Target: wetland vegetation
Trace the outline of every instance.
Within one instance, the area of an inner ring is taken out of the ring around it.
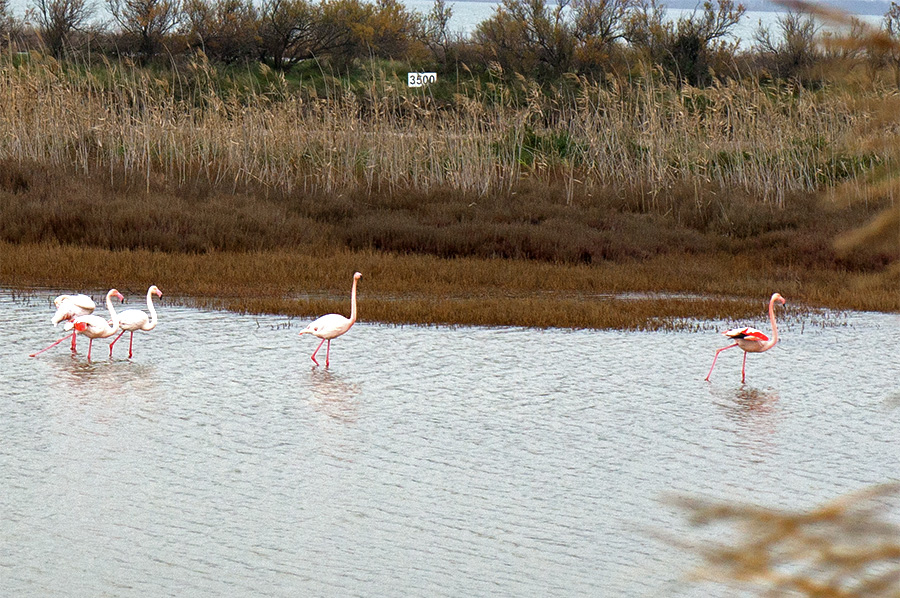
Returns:
[[[443,2],[429,16],[413,15],[394,2],[267,0],[258,9],[243,0],[107,2],[116,28],[88,27],[84,3],[75,0],[36,2],[33,23],[16,22],[0,2],[0,286],[106,290],[112,285],[136,295],[154,283],[178,301],[245,312],[309,316],[346,309],[352,272],[361,270],[360,318],[380,322],[651,329],[697,326],[698,319],[761,318],[763,301],[776,290],[789,299],[788,314],[812,307],[900,312],[900,42],[900,9],[895,4],[879,32],[850,23],[845,36],[824,35],[800,12],[788,13],[775,32],[761,32],[749,52],[727,42],[726,34],[743,8],[723,0],[677,22],[664,22],[656,2],[572,2],[572,19],[539,0],[509,0],[469,38],[449,36]],[[713,579],[812,596],[896,595],[897,527],[853,508],[872,497],[860,496],[803,514],[691,501],[684,504],[702,523],[736,523],[737,543],[698,548]],[[404,75],[411,70],[436,70],[439,83],[423,89],[407,89]],[[838,571],[823,582],[816,571]]]
[[[638,328],[668,327],[681,318],[726,318],[757,314],[760,302],[775,289],[799,304],[846,309],[900,311],[898,227],[900,101],[895,78],[899,9],[879,32],[855,29],[845,38],[821,36],[795,13],[748,52],[721,42],[740,7],[724,1],[673,25],[654,20],[650,8],[624,2],[610,18],[619,34],[597,46],[585,42],[583,23],[555,19],[546,4],[509,1],[468,39],[440,30],[441,2],[429,16],[416,15],[386,1],[365,9],[374,37],[316,50],[311,58],[301,40],[279,51],[270,46],[229,59],[209,36],[201,48],[187,12],[145,44],[123,23],[117,31],[70,31],[59,47],[47,44],[47,31],[7,21],[6,47],[0,61],[0,283],[10,286],[90,287],[158,285],[169,293],[238,310],[308,315],[344,307],[329,294],[345,295],[353,271],[363,271],[361,318],[391,322]],[[422,89],[406,88],[406,71],[437,69],[438,84]],[[314,12],[308,36],[343,30],[324,12]],[[556,23],[557,53],[541,51],[544,27]],[[327,11],[352,1],[293,5]]]

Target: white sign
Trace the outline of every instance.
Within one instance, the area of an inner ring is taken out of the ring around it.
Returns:
[[[437,73],[433,72],[410,72],[408,75],[408,87],[421,87],[427,84],[436,82],[437,78]]]

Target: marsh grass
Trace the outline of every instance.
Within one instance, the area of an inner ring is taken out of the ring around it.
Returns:
[[[608,262],[589,266],[554,264],[518,260],[466,258],[446,259],[423,255],[400,255],[386,252],[340,250],[322,253],[311,247],[306,251],[216,252],[190,255],[176,253],[0,243],[0,283],[6,286],[93,289],[99,294],[112,285],[127,294],[141,295],[149,284],[157,284],[167,295],[185,304],[243,312],[308,317],[330,312],[349,312],[348,294],[353,271],[365,274],[359,286],[360,320],[426,324],[675,330],[695,327],[698,320],[762,319],[766,294],[776,289],[791,299],[790,310],[806,310],[810,306],[848,309],[900,311],[895,281],[830,270],[812,270],[805,267],[766,269],[748,256],[694,257],[688,261],[661,257],[630,263]]]
[[[521,183],[511,194],[477,198],[449,190],[370,196],[361,191],[332,194],[266,194],[264,190],[232,192],[199,181],[173,188],[163,185],[148,192],[136,185],[112,184],[102,176],[74,176],[43,165],[0,160],[0,240],[16,243],[53,243],[114,249],[141,249],[189,253],[287,250],[314,247],[322,253],[343,249],[425,254],[446,258],[465,257],[522,259],[568,264],[649,259],[654,256],[765,253],[773,266],[797,264],[878,273],[897,251],[888,246],[872,251],[835,252],[830,239],[851,227],[863,224],[881,203],[853,201],[840,208],[809,194],[793,197],[784,208],[723,192],[715,200],[698,207],[693,189],[672,189],[667,212],[646,211],[626,193],[598,189],[596,195],[567,198],[565,187],[532,182]]]
[[[878,86],[810,92],[790,85],[730,82],[704,89],[670,85],[647,74],[601,84],[575,78],[547,89],[520,78],[460,81],[451,102],[406,89],[396,74],[373,67],[367,80],[351,82],[325,77],[314,86],[294,85],[267,70],[232,79],[201,61],[162,73],[121,64],[73,65],[32,54],[28,59],[0,55],[0,282],[7,285],[146,288],[149,280],[170,292],[240,311],[312,315],[340,307],[318,294],[345,296],[345,272],[362,271],[371,319],[396,322],[582,327],[667,328],[698,318],[756,316],[758,300],[776,290],[798,302],[832,308],[898,310],[898,270],[885,267],[899,256],[895,244],[837,251],[831,241],[895,202],[895,186],[873,195],[874,182],[894,180],[900,115],[878,109],[895,101],[889,91]],[[719,298],[708,302],[659,297],[633,302],[614,298],[627,293],[699,293]]]

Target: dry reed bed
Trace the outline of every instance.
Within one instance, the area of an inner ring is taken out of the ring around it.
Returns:
[[[637,329],[669,329],[693,325],[685,320],[762,318],[767,296],[776,289],[789,298],[793,309],[802,305],[847,309],[900,311],[897,276],[868,277],[841,272],[782,267],[763,269],[760,262],[747,257],[697,257],[690,260],[658,258],[637,263],[570,266],[510,260],[453,259],[343,250],[327,254],[275,251],[190,255],[143,251],[116,251],[48,245],[0,244],[0,284],[17,287],[30,286],[95,290],[98,294],[112,285],[131,295],[141,295],[151,283],[185,303],[252,313],[268,313],[307,317],[327,312],[346,312],[352,273],[359,269],[364,275],[359,287],[361,320],[400,323]],[[705,297],[692,299],[675,294],[702,293]],[[646,297],[622,298],[625,293],[647,293]]]
[[[165,80],[115,63],[85,71],[34,56],[22,65],[0,57],[0,157],[77,169],[82,174],[107,173],[150,185],[159,178],[178,185],[200,177],[215,185],[260,185],[281,192],[332,193],[347,189],[387,192],[449,188],[477,196],[511,189],[525,177],[566,177],[572,187],[644,186],[653,203],[665,206],[665,189],[688,180],[741,191],[779,204],[791,192],[811,190],[890,161],[897,144],[872,142],[872,138],[896,137],[896,127],[866,127],[872,115],[868,107],[891,94],[877,90],[861,98],[839,91],[812,93],[791,88],[732,83],[708,89],[676,88],[648,79],[602,87],[583,80],[568,93],[546,95],[529,82],[513,82],[528,99],[522,106],[501,99],[508,95],[500,83],[488,89],[475,85],[469,97],[459,95],[452,110],[438,110],[429,97],[412,95],[398,81],[374,77],[364,98],[339,85],[327,98],[317,98],[311,90],[289,91],[282,79],[272,76],[268,87],[236,93],[222,91],[204,64],[195,64],[188,76]]]

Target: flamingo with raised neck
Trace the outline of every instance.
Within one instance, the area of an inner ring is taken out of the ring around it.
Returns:
[[[312,361],[317,365],[319,364],[315,357],[322,345],[327,341],[326,358],[326,369],[330,365],[330,344],[331,340],[346,333],[357,320],[357,284],[362,275],[357,271],[353,277],[351,296],[351,314],[349,319],[340,314],[328,314],[320,317],[308,325],[299,335],[310,334],[322,339],[316,349],[311,356]]]
[[[90,340],[87,358],[90,362],[92,343],[95,338],[107,338],[119,331],[119,317],[114,308],[111,300],[114,295],[121,301],[124,301],[124,297],[120,292],[115,289],[111,289],[106,296],[106,305],[111,317],[110,322],[99,316],[92,314],[78,317],[70,321],[65,325],[67,330],[74,328],[74,333],[79,333],[87,336]]]
[[[726,330],[723,334],[728,337],[735,340],[734,344],[718,349],[715,354],[713,362],[705,380],[709,380],[719,354],[723,351],[735,347],[740,347],[744,352],[742,368],[742,384],[745,380],[746,358],[748,353],[759,353],[767,351],[776,345],[778,341],[778,331],[774,313],[774,305],[776,301],[784,305],[787,301],[778,293],[774,293],[769,300],[768,312],[772,330],[772,339],[768,338],[763,332],[751,327],[738,328]]]
[[[129,353],[127,358],[132,359],[133,339],[134,332],[138,330],[147,331],[153,330],[156,326],[158,322],[157,313],[153,304],[152,297],[154,294],[162,298],[162,293],[157,286],[153,285],[148,288],[146,299],[149,316],[144,311],[136,309],[125,310],[119,314],[119,326],[121,330],[120,334],[109,344],[109,356],[112,357],[113,349],[114,345],[126,331],[130,332]]]

